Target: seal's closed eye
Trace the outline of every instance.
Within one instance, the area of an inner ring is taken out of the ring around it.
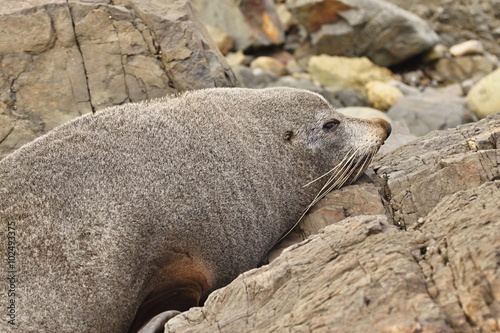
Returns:
[[[323,129],[328,132],[332,131],[336,129],[340,123],[340,121],[335,119],[333,119],[328,121],[323,125]]]

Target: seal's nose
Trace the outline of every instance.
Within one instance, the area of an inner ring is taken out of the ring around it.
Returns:
[[[385,140],[390,136],[392,129],[390,123],[383,119],[379,118],[376,118],[372,119],[372,121],[380,125],[385,129],[386,135]]]

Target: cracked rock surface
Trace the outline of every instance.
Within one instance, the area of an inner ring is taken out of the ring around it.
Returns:
[[[372,165],[374,170],[356,184],[331,193],[311,211],[308,217],[283,243],[289,244],[297,241],[301,235],[312,235],[306,240],[290,247],[268,265],[244,273],[229,285],[212,293],[204,307],[194,308],[170,320],[165,328],[169,332],[500,332],[500,167],[500,113],[478,122],[447,130],[433,132],[380,157]]]
[[[151,0],[25,0],[4,2],[0,7],[0,158],[40,135],[77,116],[114,105],[154,98],[184,90],[223,86],[234,86],[236,81],[231,70],[194,12],[188,0],[159,1]]]

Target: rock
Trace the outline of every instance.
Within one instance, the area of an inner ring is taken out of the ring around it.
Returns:
[[[194,308],[170,320],[165,327],[168,332],[315,332],[497,332],[500,318],[496,310],[500,301],[500,272],[497,252],[500,235],[500,181],[496,180],[500,175],[500,114],[477,123],[429,134],[393,151],[376,162],[375,188],[369,183],[351,186],[329,194],[328,202],[314,208],[318,226],[333,223],[301,243],[288,248],[270,264],[244,273],[226,287],[212,293],[202,308]],[[403,223],[407,228],[400,229],[391,224],[392,220]],[[390,205],[383,207],[384,200]]]
[[[346,107],[358,107],[369,106],[369,103],[365,96],[362,95],[362,94],[351,89],[345,89],[341,90],[336,90],[334,93],[337,99]]]
[[[469,40],[452,46],[449,50],[450,54],[455,57],[459,57],[469,55],[475,55],[482,54],[485,52],[484,47],[481,41],[477,40]]]
[[[473,56],[467,56],[455,58],[443,58],[439,60],[431,66],[425,68],[426,74],[439,82],[444,84],[459,83],[473,77],[481,77],[493,72],[494,67],[491,61],[484,56],[478,55]]]
[[[377,81],[369,81],[365,86],[366,91],[368,99],[373,107],[376,109],[386,111],[394,105],[399,97],[403,96],[403,93],[399,89],[388,83]]]
[[[0,6],[0,103],[0,113],[12,127],[2,132],[6,136],[0,142],[0,158],[32,139],[77,116],[98,110],[108,106],[157,97],[183,90],[220,86],[232,86],[236,84],[235,76],[195,15],[188,0],[177,0],[167,3],[150,0],[142,1],[132,0],[100,1],[24,0]]]
[[[251,61],[250,62],[250,57],[245,55],[242,51],[238,51],[236,52],[230,52],[225,56],[226,60],[230,67],[233,67],[243,65],[249,65]]]
[[[489,115],[500,111],[500,69],[496,69],[496,70],[479,81],[472,87],[467,96],[467,102],[472,111],[480,118],[483,118]]]
[[[396,103],[387,113],[390,119],[404,121],[410,129],[411,133],[417,136],[422,136],[434,130],[440,130],[448,128],[452,128],[469,121],[470,117],[466,107],[465,99],[452,95],[432,93],[423,93],[425,94],[405,96],[399,98]]]
[[[449,54],[449,51],[447,47],[441,44],[436,44],[433,48],[426,52],[422,55],[421,60],[424,63],[431,63],[436,61],[444,57]]]
[[[295,49],[293,55],[296,60],[300,66],[307,69],[308,67],[309,61],[312,56],[313,56],[313,52],[312,48],[310,44],[306,42],[303,42]]]
[[[448,95],[453,95],[459,97],[465,97],[463,85],[466,81],[461,82],[463,83],[457,83],[444,86],[435,88],[428,87],[425,91],[427,92],[430,91],[434,91],[437,93]]]
[[[298,24],[298,22],[293,16],[284,3],[279,3],[281,4],[276,4],[276,11],[279,19],[284,30],[286,31],[289,29],[293,26]]]
[[[355,184],[339,189],[328,194],[324,199],[317,203],[296,227],[291,231],[289,235],[273,248],[268,254],[267,258],[269,263],[275,259],[289,246],[299,243],[308,237],[317,233],[326,226],[339,222],[348,217],[383,214],[385,213],[385,208],[381,201],[378,188],[373,184],[373,180],[368,175],[363,175]],[[373,178],[373,171],[371,171],[372,176]]]
[[[304,69],[302,68],[294,58],[292,58],[287,62],[286,67],[287,71],[292,74],[300,73],[304,73]]]
[[[366,83],[374,80],[385,82],[392,79],[392,73],[389,69],[378,66],[374,64],[366,57],[360,58],[351,58],[323,55],[318,56],[314,56],[310,58],[308,67],[309,71],[315,80],[325,87],[331,87],[339,89],[352,89],[364,93],[365,91],[364,87]]]
[[[460,1],[438,0],[433,1],[425,0],[410,1],[404,0],[386,0],[416,14],[428,22],[431,26],[439,35],[442,43],[449,46],[454,45],[469,40],[477,40],[481,41],[487,51],[499,55],[500,53],[500,45],[497,39],[496,32],[500,31],[500,22],[497,17],[500,17],[500,7],[497,0],[471,1]]]
[[[284,42],[284,32],[276,12],[276,8],[273,0],[193,0],[192,3],[198,11],[203,21],[224,31],[230,35],[233,40],[236,51],[244,51],[250,49],[256,49],[280,44]]]
[[[382,155],[394,150],[416,138],[416,136],[412,134],[406,123],[402,121],[395,121],[388,117],[386,113],[369,107],[344,107],[342,108],[338,108],[337,111],[349,116],[363,118],[381,118],[387,121],[391,124],[392,128],[391,134],[381,147],[376,155]],[[338,191],[334,191],[328,195],[334,195]]]
[[[474,77],[472,78],[464,81],[459,85],[461,86],[463,91],[463,95],[467,96],[470,91],[474,85],[482,79],[483,78],[478,77]]]
[[[291,76],[284,76],[279,78],[275,81],[268,84],[267,86],[270,87],[280,86],[291,87],[300,89],[304,89],[317,92],[317,93],[321,93],[323,89],[317,86],[311,81],[307,79],[303,78],[301,79],[297,79]]]
[[[292,77],[298,80],[305,79],[312,82],[312,77],[309,73],[304,71],[305,72],[300,71],[302,72],[296,72],[291,74]],[[288,70],[288,65],[287,68]]]
[[[233,47],[233,41],[229,34],[226,33],[220,29],[209,24],[207,24],[206,27],[211,37],[217,46],[220,51],[223,55],[227,55],[229,52]]]
[[[284,50],[279,49],[275,51],[267,54],[268,56],[273,58],[277,60],[286,65],[287,65],[289,61],[295,60],[293,55],[289,52],[285,50]]]
[[[400,147],[413,140],[417,137],[409,131],[410,130],[408,126],[405,122],[401,121],[397,121],[391,120],[392,131],[390,136],[384,143],[380,148],[376,156],[380,157],[390,152],[395,150]]]
[[[495,54],[487,53],[487,52],[483,55],[495,66],[493,67],[498,68],[500,65],[500,61],[498,57],[499,56],[493,55]]]
[[[431,48],[438,41],[438,37],[425,21],[413,14],[380,0],[287,0],[286,4],[292,13],[311,35],[311,41],[315,54],[324,54],[351,57],[357,57],[366,56],[378,65],[387,66],[395,65]]]
[[[267,72],[271,73],[277,76],[283,76],[287,74],[287,72],[286,65],[281,62],[278,60],[271,57],[265,56],[260,56],[255,59],[251,62],[250,67],[253,69],[260,68]]]
[[[236,66],[232,68],[232,69],[241,87],[252,88],[264,88],[270,84],[277,81],[279,78],[275,75],[271,73],[265,71],[259,68],[253,70],[248,67],[244,66]]]
[[[413,70],[406,72],[402,75],[403,82],[407,85],[411,87],[417,87],[420,89],[427,86],[429,82],[427,81],[429,81],[422,69],[416,69],[418,70]]]
[[[392,123],[392,119],[391,118],[387,116],[387,114],[379,110],[369,107],[341,107],[343,108],[338,108],[337,111],[341,113],[352,117],[363,118],[380,118]],[[391,131],[391,137],[393,133]]]
[[[444,198],[454,193],[475,188],[486,182],[499,179],[500,173],[499,163],[500,151],[500,113],[479,122],[460,126],[442,131],[435,131],[383,156],[371,165],[381,177],[386,180],[385,193],[388,193],[394,222],[407,228],[418,228],[422,221],[436,206]]]
[[[413,86],[410,86],[400,81],[394,80],[391,81],[387,83],[395,87],[400,91],[406,96],[413,95],[417,95],[421,94],[421,91]]]

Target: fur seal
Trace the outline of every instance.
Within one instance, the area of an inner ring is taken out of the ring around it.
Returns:
[[[242,272],[255,267],[280,237],[290,229],[308,206],[329,190],[355,180],[364,170],[377,150],[390,133],[390,125],[382,119],[366,120],[351,118],[336,112],[322,96],[311,92],[289,88],[274,88],[258,90],[234,88],[217,88],[188,92],[173,98],[112,107],[94,114],[82,116],[59,127],[21,148],[0,162],[0,220],[2,224],[2,242],[9,245],[1,251],[1,308],[4,314],[0,328],[1,332],[135,332],[153,317],[167,310],[183,311],[200,304],[212,290],[224,286]],[[322,188],[319,181],[303,186],[320,176],[331,174],[330,184]]]

